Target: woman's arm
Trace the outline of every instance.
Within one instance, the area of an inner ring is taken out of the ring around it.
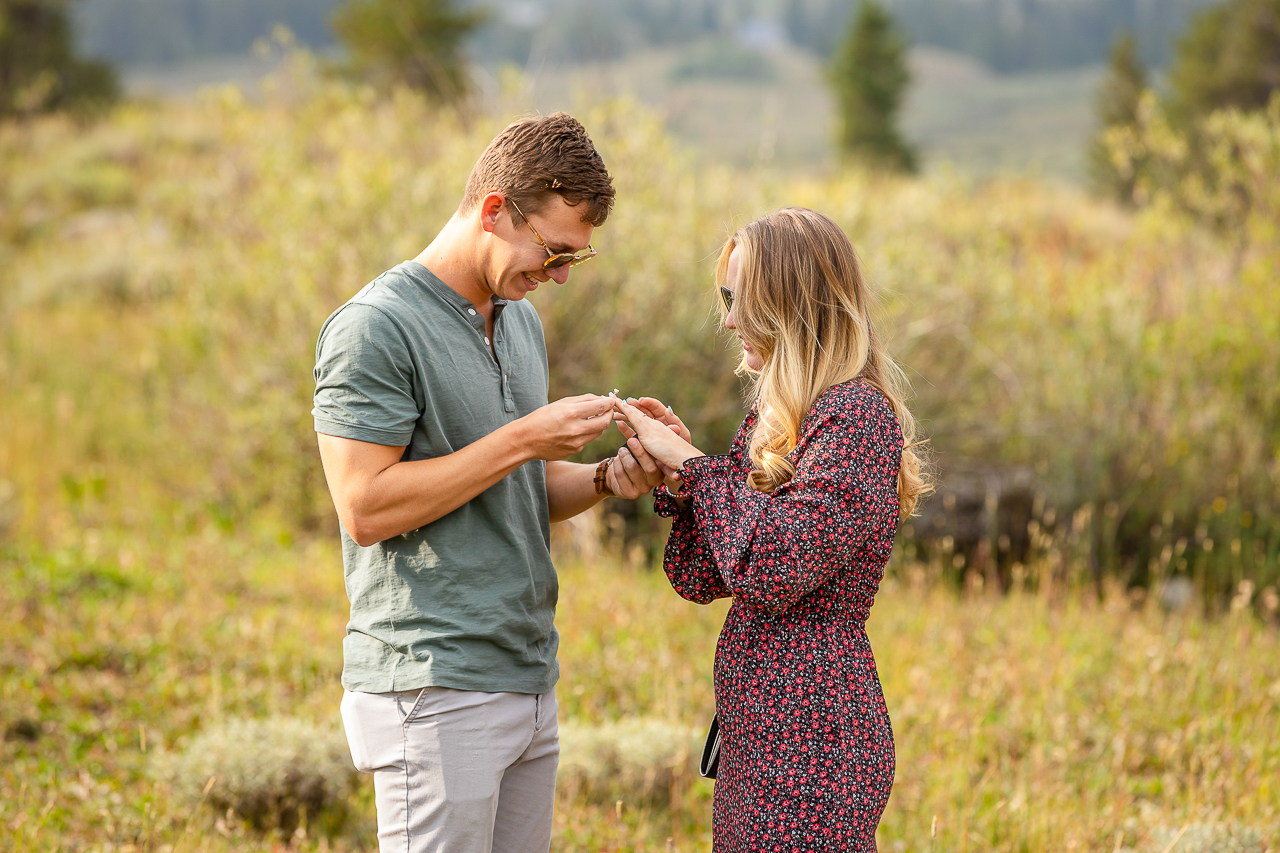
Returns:
[[[730,596],[730,591],[725,584],[709,547],[700,530],[694,513],[680,504],[674,496],[660,488],[655,495],[655,508],[659,514],[672,518],[672,528],[666,544],[663,567],[672,586],[681,597],[699,604],[707,604],[714,600]]]
[[[619,427],[628,438],[628,446],[640,444],[649,455],[653,456],[666,474],[666,489],[660,488],[655,492],[655,511],[674,520],[664,553],[664,570],[675,591],[684,598],[703,605],[729,594],[693,514],[687,510],[687,498],[674,496],[682,484],[677,471],[684,460],[703,457],[702,452],[690,444],[690,433],[681,420],[655,398],[616,400],[615,407],[625,420],[619,420]]]
[[[870,551],[887,559],[896,528],[899,508],[896,483],[903,441],[895,416],[877,391],[854,392],[821,402],[826,409],[806,433],[807,440],[794,477],[752,507],[739,506],[714,478],[696,477],[694,509],[701,532],[709,540],[731,594],[743,603],[773,613],[784,613],[835,573],[849,566],[855,553]]]

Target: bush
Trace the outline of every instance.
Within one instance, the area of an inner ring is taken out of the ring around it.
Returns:
[[[664,805],[697,774],[696,763],[699,757],[704,733],[661,720],[633,719],[592,726],[568,723],[560,727],[561,753],[557,787],[568,798],[581,797],[590,802],[610,804],[620,800],[628,804]]]
[[[342,804],[353,791],[356,774],[341,730],[296,719],[279,717],[260,720],[229,720],[200,733],[181,754],[160,753],[155,762],[156,776],[170,784],[177,800],[194,809],[205,803],[217,813],[231,812],[257,830],[289,832],[326,811],[342,813]]]
[[[1230,824],[1189,824],[1181,828],[1163,828],[1153,831],[1149,843],[1141,849],[1142,853],[1229,853],[1262,853],[1265,849],[1262,833],[1252,828]]]

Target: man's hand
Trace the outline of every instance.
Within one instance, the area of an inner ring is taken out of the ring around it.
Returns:
[[[646,494],[664,481],[665,475],[657,463],[644,449],[638,439],[632,437],[623,447],[619,448],[616,458],[606,471],[606,483],[611,491],[620,498],[634,499]]]
[[[589,443],[600,436],[612,422],[613,398],[588,394],[565,398],[546,405],[518,420],[530,457],[550,461],[562,460],[579,452]]]

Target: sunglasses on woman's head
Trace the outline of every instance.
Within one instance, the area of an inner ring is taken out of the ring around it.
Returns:
[[[576,266],[594,257],[597,253],[590,245],[583,251],[576,253],[571,252],[553,253],[532,224],[519,208],[513,200],[508,200],[533,232],[538,241],[547,252],[549,256],[547,260],[543,262],[543,269],[547,270],[557,268],[565,265]]]

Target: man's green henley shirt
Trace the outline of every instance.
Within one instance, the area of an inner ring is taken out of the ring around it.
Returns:
[[[347,690],[376,693],[436,686],[487,692],[546,693],[558,679],[558,638],[553,622],[559,587],[549,551],[549,522],[544,461],[530,461],[478,496],[434,522],[369,547],[360,547],[342,530],[344,570],[351,609],[344,645],[343,685]],[[316,350],[314,420],[317,433],[404,448],[403,461],[446,456],[548,403],[548,366],[542,326],[534,308],[526,302],[494,299],[494,341],[488,342],[484,320],[471,303],[417,262],[407,261],[381,275],[330,316],[320,332]],[[434,487],[447,491],[453,484],[441,481]]]

